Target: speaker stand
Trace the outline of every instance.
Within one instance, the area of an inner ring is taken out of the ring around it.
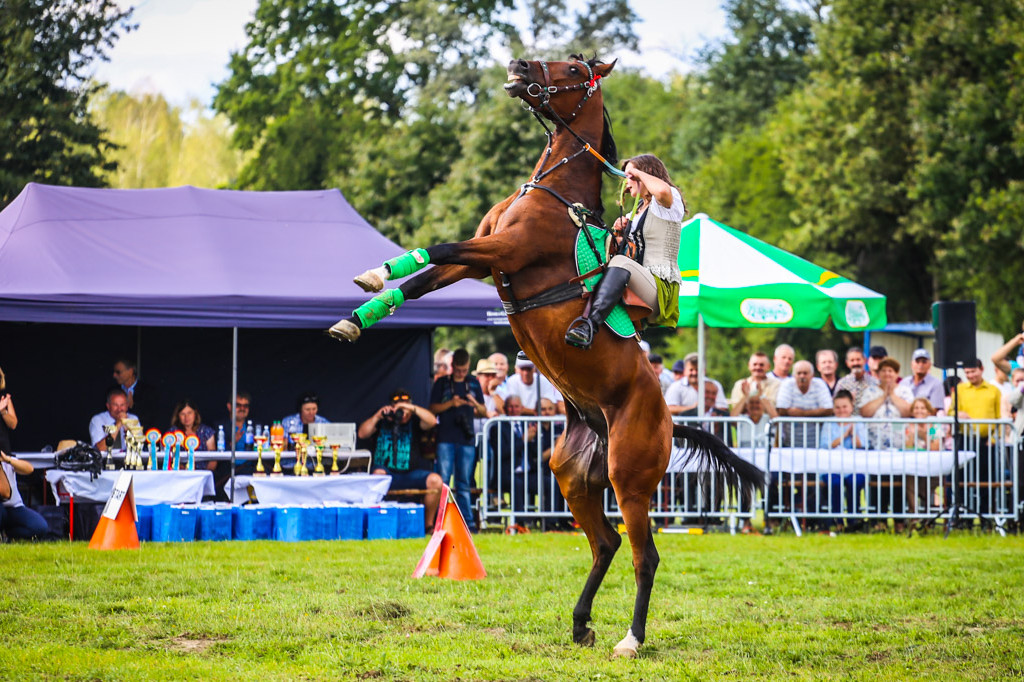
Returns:
[[[922,528],[932,527],[941,518],[948,516],[945,526],[944,539],[949,537],[950,532],[954,526],[958,528],[963,524],[969,522],[963,517],[972,516],[977,516],[978,520],[983,522],[983,518],[980,513],[973,513],[960,503],[958,478],[959,474],[960,430],[958,394],[959,381],[953,389],[953,456],[953,467],[951,475],[951,499],[947,505],[934,516],[922,524]],[[962,361],[957,363],[953,369],[955,377],[959,380],[958,371],[963,365]]]

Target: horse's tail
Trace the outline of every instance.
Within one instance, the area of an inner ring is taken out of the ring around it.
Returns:
[[[767,479],[766,474],[755,465],[738,456],[720,439],[710,432],[682,424],[673,423],[673,437],[683,439],[686,443],[684,450],[684,464],[695,463],[700,471],[710,474],[714,478],[724,478],[726,486],[745,494],[755,487],[762,487]]]

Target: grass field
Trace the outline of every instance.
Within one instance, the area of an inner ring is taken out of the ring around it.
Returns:
[[[583,535],[534,534],[517,536],[477,535],[477,545],[489,575],[484,581],[466,583],[409,577],[426,540],[355,542],[145,544],[140,551],[95,552],[82,543],[0,546],[4,588],[0,593],[0,678],[90,680],[154,679],[253,680],[333,679],[471,680],[900,679],[1003,679],[1024,676],[1024,538],[851,536],[658,536],[662,560],[653,596],[646,643],[637,661],[611,660],[610,651],[629,626],[634,589],[628,551],[620,551],[595,602],[596,648],[582,649],[570,643],[571,610],[589,567],[589,551]]]

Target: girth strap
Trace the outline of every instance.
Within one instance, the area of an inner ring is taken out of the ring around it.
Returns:
[[[503,301],[502,304],[506,314],[510,315],[523,312],[541,307],[584,297],[586,290],[580,282],[567,282],[552,287],[526,299],[516,300],[508,302]]]

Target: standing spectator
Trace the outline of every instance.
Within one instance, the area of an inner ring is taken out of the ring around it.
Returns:
[[[442,377],[452,374],[452,351],[446,348],[440,348],[434,353],[433,377],[435,382]]]
[[[770,375],[781,381],[789,377],[795,358],[795,352],[792,346],[788,344],[781,344],[775,349],[773,357],[773,369]]]
[[[475,370],[473,374],[477,379],[480,384],[484,399],[486,411],[485,418],[497,417],[503,413],[498,409],[494,394],[494,391],[500,382],[495,369],[489,359],[485,358],[481,358],[478,362]]]
[[[690,352],[684,358],[687,380],[695,395],[698,389],[699,379],[699,357],[697,352]],[[729,410],[729,403],[721,383],[710,377],[705,377],[705,380],[713,383],[717,388],[717,395],[715,407],[721,410]]]
[[[665,370],[664,365],[664,361],[661,355],[654,353],[649,353],[648,359],[655,374],[658,378],[661,386],[661,392],[664,394],[673,380],[671,373]]]
[[[10,439],[10,432],[17,428],[18,422],[18,418],[13,403],[11,394],[7,391],[5,375],[0,368],[0,451],[11,453],[13,452]]]
[[[156,412],[159,401],[155,388],[144,382],[139,381],[137,365],[135,361],[125,358],[118,358],[113,365],[113,377],[119,387],[125,392],[127,399],[127,409],[137,415],[141,425],[154,426],[161,421]]]
[[[308,425],[315,423],[329,423],[328,419],[318,413],[319,405],[319,398],[317,394],[312,392],[306,392],[297,400],[298,412],[282,419],[282,424],[286,437],[293,433],[307,431]]]
[[[565,414],[563,398],[546,377],[537,372],[534,364],[523,352],[519,351],[515,365],[516,375],[509,378],[506,384],[506,396],[516,395],[520,398],[524,415],[532,416],[537,414],[537,409],[541,398],[548,398],[556,405],[558,413]]]
[[[360,439],[375,438],[371,445],[373,473],[390,475],[392,479],[389,490],[427,490],[424,500],[424,513],[426,529],[433,527],[442,487],[441,477],[433,471],[433,463],[423,458],[420,446],[423,432],[435,427],[437,419],[428,409],[412,404],[408,391],[397,389],[392,393],[388,402],[359,425],[357,434]]]
[[[216,432],[208,425],[202,423],[201,415],[195,403],[190,399],[186,399],[176,404],[172,416],[170,430],[180,429],[186,436],[193,435],[197,436],[199,443],[196,451],[214,451]],[[216,461],[209,461],[209,468],[214,469]],[[182,463],[187,465],[187,461]]]
[[[833,349],[823,349],[818,351],[815,356],[815,360],[816,368],[822,381],[824,381],[829,390],[830,394],[834,395],[839,379],[837,375],[838,365],[838,355]]]
[[[438,378],[433,385],[430,398],[430,410],[438,419],[436,467],[443,483],[448,484],[454,478],[456,502],[469,528],[475,528],[475,521],[472,514],[471,495],[476,459],[475,436],[473,425],[473,417],[484,417],[486,413],[482,389],[478,380],[469,374],[470,356],[465,349],[459,348],[452,354],[452,374]]]
[[[888,357],[887,349],[883,346],[872,346],[869,350],[867,361],[868,369],[869,374],[877,380],[879,379],[878,370],[879,364],[884,358]]]
[[[235,412],[235,421],[233,433],[233,437],[236,451],[244,449],[244,442],[246,422],[249,419],[251,406],[251,397],[249,393],[244,391],[237,391],[236,395]],[[228,419],[230,419],[231,409],[230,401],[225,404],[228,412]],[[226,446],[230,448],[230,440]]]
[[[678,359],[674,364],[672,369],[675,379],[664,395],[667,404],[671,415],[680,415],[685,411],[696,408],[698,401],[698,397],[695,390],[690,385],[686,362]]]
[[[941,380],[931,374],[932,363],[929,351],[923,348],[917,348],[912,355],[912,374],[899,381],[900,385],[909,387],[915,398],[927,398],[930,404],[937,408],[942,406],[944,394]]]
[[[801,360],[794,365],[794,377],[783,381],[778,393],[776,408],[779,415],[790,417],[803,417],[808,418],[833,416],[833,403],[831,395],[825,382],[813,376],[814,370],[809,361]],[[794,447],[815,446],[817,441],[814,424],[786,424],[794,429],[785,428],[783,432],[783,444]]]
[[[1000,418],[1002,394],[998,388],[983,379],[983,362],[977,359],[965,367],[964,372],[967,381],[959,383],[954,389],[958,399],[958,408],[963,416],[972,420],[994,420]],[[977,463],[979,479],[984,482],[992,481],[994,476],[1002,479],[1001,451],[995,458],[989,441],[990,431],[990,424],[979,424],[974,426],[978,435]],[[987,514],[993,511],[990,505],[992,498],[990,489],[982,485],[978,490],[981,514]]]
[[[49,535],[48,525],[41,515],[24,505],[16,481],[16,473],[26,477],[34,471],[32,464],[16,457],[4,450],[0,450],[0,501],[0,529],[13,539],[48,539]]]
[[[749,378],[735,381],[729,402],[731,412],[734,416],[740,413],[739,406],[745,397],[757,396],[770,403],[774,406],[780,383],[778,379],[768,374],[768,356],[763,352],[758,351],[752,354],[748,362]]]
[[[840,379],[836,385],[836,394],[840,390],[846,390],[853,396],[854,416],[861,416],[861,410],[866,400],[866,392],[870,387],[877,386],[879,381],[864,371],[865,360],[862,349],[854,346],[847,350],[845,362],[851,373]]]
[[[504,401],[508,394],[507,389],[507,383],[509,375],[509,367],[508,358],[502,353],[496,352],[491,354],[488,358],[495,370],[495,375],[497,380],[492,392],[492,398],[495,404],[495,408],[500,414],[504,414]]]
[[[102,452],[106,452],[108,448],[108,440],[112,447],[124,449],[123,437],[125,428],[124,421],[131,419],[139,420],[136,416],[128,412],[127,405],[127,396],[121,388],[112,388],[107,392],[106,410],[92,417],[89,426],[90,440],[96,448]],[[117,434],[108,436],[108,427],[116,427]]]

